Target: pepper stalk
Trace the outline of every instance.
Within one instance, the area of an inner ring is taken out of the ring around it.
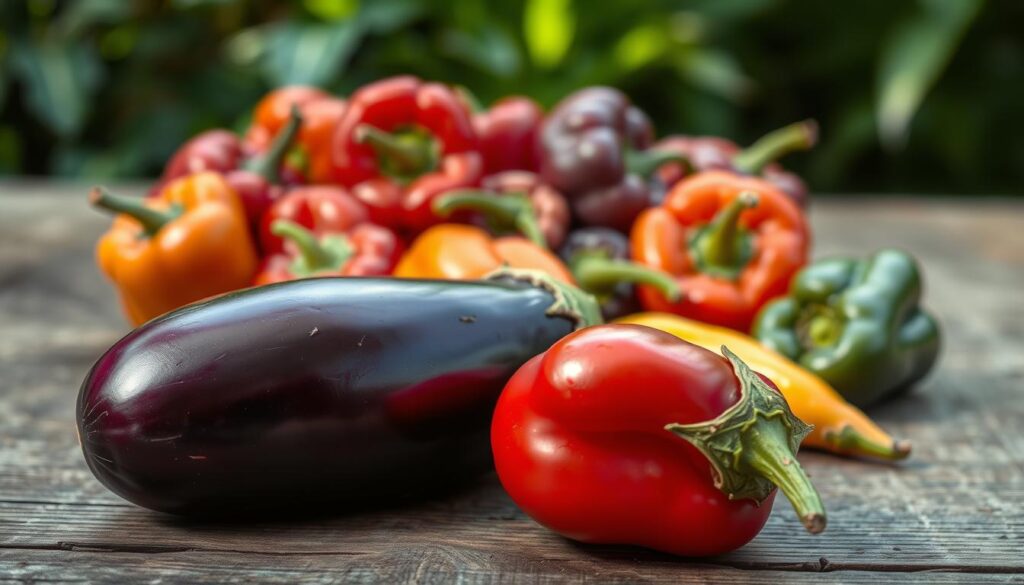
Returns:
[[[289,268],[294,276],[302,278],[314,275],[321,272],[338,270],[348,262],[352,255],[354,250],[346,237],[339,234],[326,235],[318,239],[313,232],[294,222],[286,219],[277,219],[270,225],[270,231],[274,234],[292,242],[296,247],[299,253]]]

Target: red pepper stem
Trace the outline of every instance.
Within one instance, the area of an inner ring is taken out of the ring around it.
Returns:
[[[500,230],[504,229],[516,231],[540,247],[547,248],[547,242],[539,225],[534,208],[528,196],[521,192],[497,194],[483,191],[464,190],[451,192],[436,199],[432,205],[434,212],[444,218],[457,210],[471,210],[482,214],[487,222]]]
[[[758,199],[754,192],[743,192],[717,214],[705,230],[701,233],[696,242],[695,246],[703,262],[714,267],[733,268],[740,261],[743,254],[738,220],[742,212],[757,205]]]
[[[610,291],[617,285],[623,282],[649,285],[660,291],[665,298],[673,302],[679,299],[681,292],[677,282],[669,275],[661,271],[653,269],[625,260],[609,258],[606,252],[596,250],[594,251],[582,251],[574,255],[570,262],[570,268],[579,287],[591,293],[600,294]]]
[[[744,462],[778,487],[790,501],[798,516],[808,531],[815,534],[825,529],[826,519],[823,505],[818,494],[788,444],[784,426],[779,424],[755,425],[746,432],[745,447],[739,456]]]
[[[691,167],[689,159],[678,153],[663,150],[651,149],[642,151],[629,149],[625,151],[625,165],[629,173],[638,175],[644,178],[650,178],[661,166],[671,163],[682,164],[688,171]]]
[[[753,144],[735,155],[732,160],[732,165],[735,170],[741,173],[753,175],[760,174],[765,166],[791,152],[802,150],[807,150],[813,147],[817,141],[818,129],[817,123],[813,120],[804,120],[773,131],[760,138]]]
[[[336,241],[332,246],[325,236],[323,243],[313,232],[295,222],[285,219],[277,219],[271,225],[270,229],[272,233],[294,243],[299,252],[299,257],[292,270],[296,276],[307,276],[316,272],[340,268],[347,260],[351,253],[351,249],[342,235],[340,246]]]
[[[244,168],[261,176],[270,184],[279,183],[279,170],[301,127],[302,118],[297,106],[292,105],[288,121],[284,128],[280,130],[264,153],[254,156],[245,163]]]
[[[356,129],[355,137],[357,142],[370,145],[379,157],[387,163],[381,166],[393,168],[400,175],[417,175],[431,168],[435,163],[435,158],[427,141],[415,136],[404,137],[400,134],[387,132],[367,124],[360,124]]]
[[[825,529],[826,517],[820,497],[796,458],[800,443],[813,429],[794,415],[782,395],[770,386],[724,345],[721,352],[732,366],[740,388],[740,398],[715,419],[696,423],[666,425],[667,430],[686,440],[708,458],[714,472],[714,484],[731,499],[751,498],[760,504],[777,486],[787,496],[807,530],[814,534]]]
[[[143,199],[112,194],[103,187],[96,186],[89,192],[89,201],[92,206],[112,212],[130,216],[141,224],[146,234],[150,236],[154,235],[166,224],[176,218],[180,214],[155,209],[146,205]]]

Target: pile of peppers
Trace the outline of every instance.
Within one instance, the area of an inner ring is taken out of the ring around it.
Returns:
[[[812,261],[808,186],[776,159],[814,146],[818,126],[797,121],[744,147],[721,137],[657,134],[650,118],[621,91],[608,87],[584,87],[546,110],[528,96],[507,96],[486,109],[467,90],[407,75],[371,82],[344,98],[313,87],[293,86],[272,90],[255,107],[243,136],[222,128],[206,131],[181,146],[144,199],[93,188],[90,204],[116,217],[97,245],[98,266],[113,281],[133,331],[102,357],[84,382],[79,399],[79,431],[89,467],[109,489],[142,506],[175,514],[256,513],[329,500],[347,510],[377,496],[419,498],[493,468],[509,495],[531,518],[559,533],[584,542],[635,544],[687,556],[717,555],[742,546],[761,531],[779,489],[809,532],[818,533],[827,525],[824,504],[795,456],[800,446],[857,458],[895,461],[910,455],[910,443],[892,437],[861,411],[908,389],[935,367],[942,337],[935,317],[923,307],[921,266],[899,249]],[[397,478],[412,466],[423,480],[413,487]]]

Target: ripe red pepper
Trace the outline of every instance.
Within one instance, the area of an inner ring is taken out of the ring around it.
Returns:
[[[308,229],[288,219],[277,219],[270,224],[271,233],[287,240],[292,249],[280,254],[275,254],[265,257],[253,284],[262,285],[304,278],[326,276],[389,276],[399,260],[403,247],[402,242],[395,233],[388,229],[371,223],[358,223],[345,232],[327,232],[318,236]]]
[[[520,234],[539,246],[556,250],[563,242],[570,225],[571,217],[568,205],[563,196],[551,187],[543,183],[536,174],[525,171],[505,171],[485,178],[482,183],[482,191],[452,191],[437,199],[434,206],[436,212],[445,217],[457,210],[470,210],[479,212],[469,219],[482,227],[488,227],[491,232],[499,235]]]
[[[370,207],[371,218],[377,223],[390,226],[398,225],[416,233],[441,221],[432,210],[432,200],[446,191],[476,186],[483,175],[483,163],[467,105],[449,87],[436,83],[426,83],[414,77],[403,76],[386,79],[363,87],[354,94],[334,136],[332,152],[336,179]]]
[[[587,328],[566,336],[543,354],[528,361],[508,382],[494,413],[491,436],[496,468],[501,482],[516,504],[538,522],[569,538],[594,543],[635,544],[675,554],[691,556],[715,555],[733,550],[753,539],[768,519],[777,486],[788,496],[805,527],[813,534],[824,530],[826,519],[821,501],[794,455],[810,428],[794,416],[776,388],[723,347],[727,359],[663,332],[642,326],[607,325]]]
[[[263,152],[249,156],[237,136],[225,130],[213,130],[199,135],[184,144],[170,161],[160,179],[150,192],[150,197],[156,197],[166,184],[177,178],[201,172],[211,171],[220,173],[241,199],[250,226],[257,226],[262,215],[282,193],[279,174],[283,159],[293,142],[303,122],[301,115],[293,110],[286,123]]]
[[[673,188],[661,206],[646,210],[637,218],[631,233],[631,253],[637,262],[667,272],[675,277],[683,294],[679,301],[670,301],[650,287],[641,286],[639,292],[642,303],[648,310],[674,313],[694,319],[746,332],[758,310],[771,299],[785,293],[791,278],[807,261],[810,237],[808,224],[802,212],[788,196],[764,179],[737,175],[730,171],[713,170],[702,172],[684,179]]]
[[[296,143],[287,161],[289,170],[302,176],[302,182],[317,184],[333,182],[333,165],[330,153],[333,136],[346,108],[346,102],[316,88],[307,86],[286,86],[270,92],[259,103],[254,110],[253,121],[245,136],[244,143],[247,149],[256,152],[263,152],[274,138],[287,123],[291,107],[297,107],[303,119]]]
[[[539,167],[539,154],[537,150],[537,138],[544,115],[543,110],[537,102],[526,96],[508,96],[493,104],[490,109],[474,114],[472,122],[480,142],[479,148],[484,160],[485,174],[489,175],[503,171],[516,170],[536,171]]]
[[[811,119],[778,129],[767,134],[748,147],[742,148],[732,141],[718,137],[692,136],[668,136],[656,143],[653,148],[660,150],[678,153],[686,160],[686,164],[670,163],[659,168],[658,176],[668,186],[673,185],[689,172],[720,169],[729,170],[744,175],[761,176],[791,197],[801,208],[807,205],[808,191],[806,184],[795,174],[785,170],[775,161],[791,151],[812,149],[817,140],[817,124]]]
[[[266,255],[282,253],[285,248],[283,239],[272,230],[275,220],[286,219],[311,230],[318,235],[329,233],[344,233],[356,226],[369,221],[369,215],[365,206],[340,187],[325,185],[312,185],[295,188],[275,202],[262,218],[260,228],[261,247]]]
[[[653,140],[653,129],[647,116],[632,104],[622,92],[608,87],[591,87],[579,91],[562,100],[548,116],[541,127],[539,147],[541,154],[540,174],[545,181],[563,193],[569,200],[576,218],[584,225],[604,226],[626,232],[638,214],[651,204],[652,194],[647,178],[661,165],[680,158],[677,154],[646,150]]]

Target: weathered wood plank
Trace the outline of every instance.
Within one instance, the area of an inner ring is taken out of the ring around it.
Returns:
[[[530,582],[581,581],[806,582],[824,569],[843,582],[876,582],[892,571],[918,582],[1024,582],[1024,431],[1024,402],[1020,398],[1024,356],[1024,205],[1014,202],[834,200],[818,203],[813,213],[818,255],[897,246],[918,254],[926,268],[928,303],[939,313],[949,335],[940,370],[913,393],[884,405],[873,414],[895,433],[915,441],[915,459],[901,466],[869,465],[811,453],[800,456],[819,485],[831,516],[828,532],[816,538],[802,533],[787,504],[781,502],[762,535],[740,552],[695,564],[627,547],[589,547],[573,544],[539,527],[515,508],[492,476],[465,491],[440,500],[350,516],[245,525],[189,525],[135,508],[107,492],[86,470],[74,437],[73,406],[78,385],[93,360],[126,330],[109,286],[100,278],[91,260],[93,242],[107,222],[66,190],[0,188],[0,580],[54,580],[119,581],[129,576],[175,582],[265,580],[274,582],[315,581]]]
[[[135,582],[168,583],[251,583],[255,573],[260,583],[391,583],[448,584],[456,581],[468,584],[628,583],[683,583],[731,585],[756,581],[760,583],[815,584],[824,583],[875,584],[896,579],[901,583],[1023,583],[1024,575],[992,573],[960,573],[927,571],[894,573],[841,568],[819,563],[817,572],[737,568],[712,563],[666,559],[655,561],[627,557],[605,558],[578,556],[571,558],[554,558],[525,562],[497,553],[455,550],[442,546],[359,553],[344,553],[319,557],[272,554],[261,555],[183,550],[132,552],[74,550],[69,548],[52,551],[0,550],[0,582],[49,582],[59,575],[62,582],[113,583]]]

